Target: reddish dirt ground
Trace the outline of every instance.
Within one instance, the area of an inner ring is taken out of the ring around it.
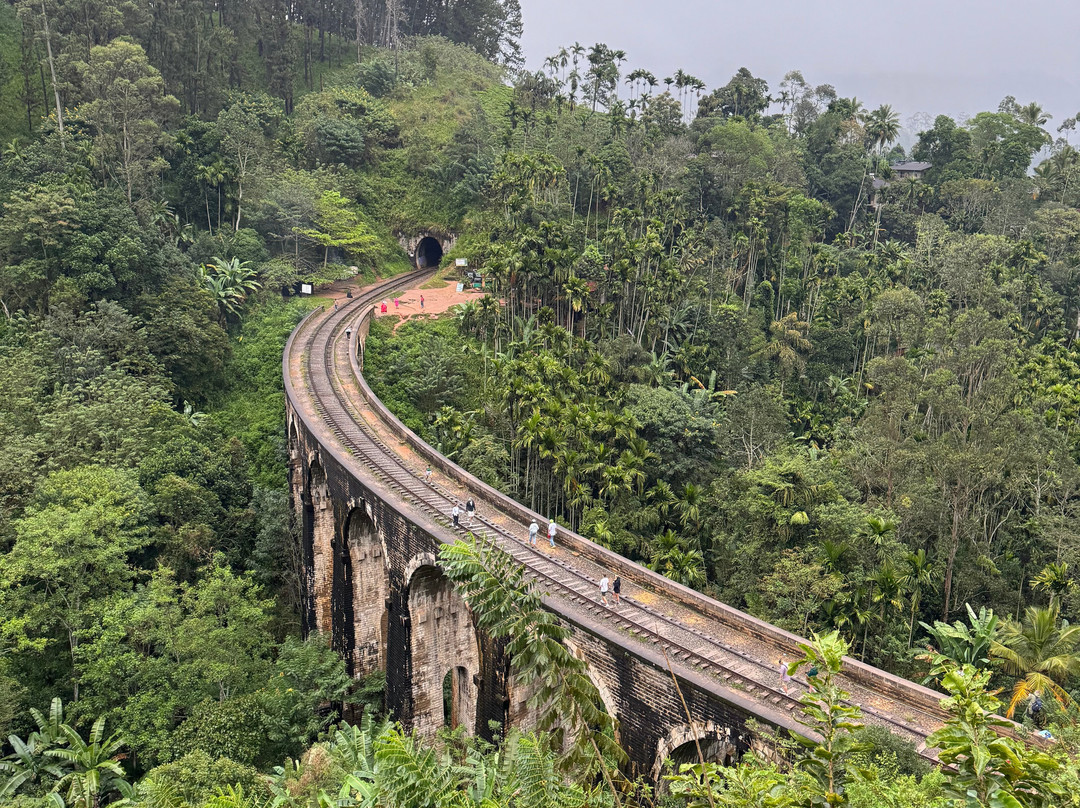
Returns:
[[[380,306],[376,305],[376,316],[394,318],[398,321],[394,325],[395,329],[409,319],[425,317],[435,317],[445,313],[454,306],[482,297],[484,293],[477,290],[467,290],[460,293],[456,292],[456,281],[448,281],[440,288],[421,289],[417,286],[403,291],[398,296],[399,305],[395,307],[393,297],[386,298],[387,312],[384,316],[379,312]],[[347,302],[346,291],[358,292],[362,287],[353,280],[338,281],[319,292],[315,296],[343,303]],[[424,296],[424,307],[421,311],[420,296]]]

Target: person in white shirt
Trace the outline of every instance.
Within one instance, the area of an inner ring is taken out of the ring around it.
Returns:
[[[605,606],[608,605],[607,596],[609,580],[606,574],[601,579],[599,584],[601,600]]]
[[[539,528],[538,524],[535,519],[533,519],[528,529],[530,544],[534,546],[537,544],[537,539]]]
[[[557,526],[555,521],[552,517],[549,522],[548,529],[548,534],[550,542],[551,547],[554,548],[555,546],[555,538],[557,530]]]
[[[461,513],[461,510],[456,503],[451,512],[454,527],[456,528],[459,527],[459,517]]]

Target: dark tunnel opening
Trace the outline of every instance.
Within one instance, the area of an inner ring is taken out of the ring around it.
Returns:
[[[421,239],[417,246],[415,256],[415,260],[417,268],[438,267],[443,256],[443,250],[438,240],[430,236]]]

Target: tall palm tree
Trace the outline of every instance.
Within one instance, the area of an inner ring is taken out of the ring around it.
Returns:
[[[589,292],[588,283],[583,279],[572,275],[563,286],[563,290],[567,304],[567,331],[573,334],[573,326],[574,314],[582,312],[585,308]],[[582,327],[582,336],[584,336],[584,317]]]
[[[801,370],[806,365],[806,355],[812,350],[812,344],[806,336],[810,328],[810,324],[799,319],[798,312],[794,311],[770,325],[770,341],[759,351],[763,357],[776,360],[779,366],[784,379],[788,377],[797,369]]]
[[[688,482],[684,487],[682,495],[678,500],[676,507],[679,513],[679,522],[685,530],[692,526],[695,533],[700,529],[701,513],[701,507],[704,500],[704,490],[699,486]]]
[[[909,626],[908,649],[912,646],[914,624],[921,596],[933,584],[933,566],[926,553],[925,549],[919,549],[918,552],[906,554],[902,571],[902,582],[910,597],[911,607]]]
[[[704,559],[700,550],[689,550],[675,549],[667,555],[666,560],[661,570],[663,575],[685,586],[692,588],[697,588],[704,584],[706,580],[704,565]]]
[[[1051,603],[1060,606],[1065,595],[1075,588],[1075,580],[1069,576],[1069,566],[1067,562],[1058,563],[1052,562],[1045,566],[1031,582],[1032,586],[1049,593]]]
[[[212,235],[213,231],[211,221],[208,197],[206,192],[211,188],[217,189],[217,222],[220,229],[221,215],[221,188],[228,177],[228,168],[222,160],[218,159],[210,163],[197,166],[195,173],[198,180],[205,185],[204,192],[204,201],[206,210],[208,229]]]
[[[875,147],[879,154],[883,152],[886,146],[897,139],[900,129],[899,116],[887,103],[863,116],[868,145]]]
[[[1060,616],[1059,606],[1055,602],[1048,607],[1028,607],[1022,624],[1008,619],[1001,625],[998,637],[991,645],[991,655],[1009,675],[1018,676],[1006,716],[1011,718],[1019,704],[1032,695],[1051,694],[1064,706],[1072,699],[1062,686],[1069,677],[1080,673],[1080,625],[1072,625]]]
[[[1045,112],[1039,103],[1033,101],[1028,104],[1018,108],[1018,118],[1024,123],[1035,126],[1044,127],[1053,116]]]
[[[704,93],[707,87],[704,81],[695,77],[691,77],[691,88],[694,94],[694,102],[693,113],[690,117],[692,120],[698,108],[701,95]]]
[[[874,547],[879,562],[884,562],[886,555],[886,548],[887,540],[896,532],[897,524],[890,519],[875,514],[867,517],[864,524],[863,533]]]

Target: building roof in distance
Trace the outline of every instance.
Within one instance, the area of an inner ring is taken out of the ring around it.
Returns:
[[[925,171],[931,168],[932,164],[928,162],[918,161],[901,161],[890,165],[893,171]]]

